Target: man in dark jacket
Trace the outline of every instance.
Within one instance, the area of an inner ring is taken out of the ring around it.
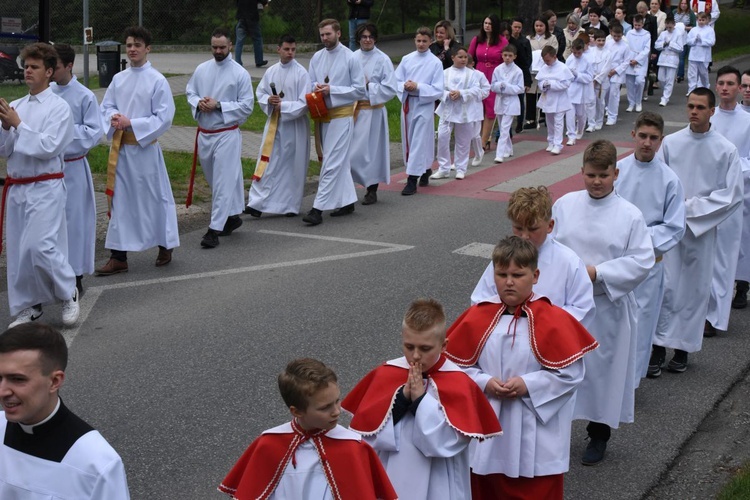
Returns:
[[[347,0],[347,4],[349,7],[349,49],[353,51],[357,50],[356,33],[357,27],[362,24],[364,24],[370,19],[370,8],[373,6],[374,0]]]
[[[268,3],[268,0],[237,0],[237,13],[236,17],[238,21],[236,29],[235,61],[242,66],[242,55],[245,39],[248,35],[252,38],[254,50],[255,65],[259,68],[268,64],[268,61],[263,59],[263,42],[260,24],[260,13]]]
[[[529,89],[532,83],[532,78],[530,70],[532,61],[532,52],[529,40],[522,35],[523,27],[523,19],[519,17],[513,19],[511,25],[511,36],[509,42],[515,45],[517,52],[515,63],[523,72],[524,83],[525,91]],[[522,92],[519,96],[521,107],[521,112],[517,119],[517,123],[515,129],[515,133],[522,133],[525,114],[525,104],[526,94]]]

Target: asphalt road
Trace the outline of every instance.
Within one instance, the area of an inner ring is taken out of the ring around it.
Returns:
[[[299,356],[317,357],[336,369],[344,394],[370,369],[385,360],[399,356],[400,319],[411,300],[427,295],[442,300],[450,321],[467,307],[470,292],[486,265],[486,256],[467,255],[466,246],[491,245],[510,231],[502,198],[482,199],[488,187],[471,179],[484,179],[513,166],[513,161],[492,168],[489,155],[480,169],[470,169],[466,181],[449,181],[410,197],[399,196],[398,187],[380,190],[378,204],[366,208],[358,204],[354,215],[333,220],[326,214],[322,226],[305,227],[299,218],[245,216],[245,225],[213,251],[199,248],[203,229],[183,233],[173,263],[165,268],[153,267],[155,252],[131,253],[129,273],[105,278],[88,278],[80,325],[65,332],[72,349],[63,396],[67,405],[101,431],[124,458],[133,499],[168,498],[197,499],[221,498],[215,488],[251,440],[264,430],[289,418],[275,386],[275,377],[288,361]],[[575,422],[571,450],[571,469],[566,478],[566,499],[647,499],[652,489],[660,483],[700,425],[738,380],[744,379],[750,359],[750,345],[746,338],[750,312],[733,311],[729,333],[706,341],[703,350],[691,358],[688,372],[644,381],[636,396],[636,422],[614,432],[604,464],[586,469],[577,461],[586,445],[582,422]],[[660,109],[653,97],[643,108],[662,111],[672,132],[687,122],[680,98],[684,83],[675,89],[674,105]],[[623,113],[621,123],[593,135],[626,143],[633,115]],[[59,308],[47,307],[44,319],[60,327]],[[582,151],[586,144],[564,149],[560,163]],[[9,323],[7,308],[0,308],[0,325]],[[563,185],[578,188],[575,176]],[[302,209],[312,206],[312,197],[305,198]],[[0,302],[7,300],[7,291],[1,292]]]

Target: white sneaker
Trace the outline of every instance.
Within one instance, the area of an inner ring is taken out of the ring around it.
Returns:
[[[511,153],[504,153],[503,158],[508,158],[513,156],[513,155],[512,151]]]
[[[455,179],[460,180],[464,179],[465,175],[465,173],[461,171],[457,171],[455,177]]]
[[[667,105],[667,101],[662,100],[659,104],[659,106],[664,107]]]
[[[555,147],[550,151],[552,155],[558,155],[561,153],[562,149],[562,147]]]
[[[635,107],[631,105],[626,108],[626,112],[633,112],[634,108]]]
[[[62,305],[62,321],[65,326],[71,326],[75,324],[78,319],[80,311],[79,303],[78,298],[78,291],[75,287],[73,297],[69,300],[64,301]]]
[[[616,123],[616,121],[612,120],[607,120],[605,124],[607,126],[614,126]]]
[[[569,138],[569,139],[565,145],[572,146],[576,144],[576,139],[574,138]]]
[[[598,125],[596,126],[594,131],[598,131],[602,129],[602,125]]]
[[[583,132],[579,133],[576,133],[576,138],[577,140],[582,138],[583,136]]]
[[[480,165],[483,159],[484,153],[484,151],[482,151],[480,155],[474,157],[472,161],[471,165],[475,167]]]
[[[31,322],[36,320],[42,316],[43,312],[41,306],[32,306],[21,311],[14,321],[8,325],[9,329],[22,324]]]
[[[503,163],[504,159],[502,156],[496,156],[494,160],[494,163]]]
[[[590,126],[585,129],[585,132],[589,132],[590,133],[595,131],[596,129],[596,127],[594,126]]]
[[[550,145],[544,150],[548,152],[552,151],[552,150],[554,146],[550,144]]]
[[[639,102],[639,104],[636,104],[635,108],[635,112],[639,112],[639,114],[642,110],[642,106]]]
[[[450,166],[450,170],[453,171],[457,170],[456,169],[455,164],[451,164]]]

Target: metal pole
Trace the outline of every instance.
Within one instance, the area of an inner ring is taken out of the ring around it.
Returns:
[[[85,40],[85,36],[84,34],[83,55],[83,68],[84,74],[83,76],[84,86],[88,87],[89,83],[89,47]],[[83,0],[83,27],[85,28],[89,26],[89,0]]]
[[[139,0],[139,21],[139,26],[143,27],[143,0]]]
[[[50,4],[49,0],[39,0],[39,27],[38,31],[39,35],[39,41],[49,43],[51,31],[51,19]]]

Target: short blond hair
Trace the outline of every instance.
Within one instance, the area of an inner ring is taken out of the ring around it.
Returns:
[[[521,188],[513,192],[510,197],[506,213],[508,218],[514,223],[526,226],[531,226],[540,221],[549,221],[552,217],[552,199],[549,191],[546,186],[540,186],[536,187],[527,187]]]
[[[332,383],[337,384],[337,376],[333,370],[320,361],[310,358],[300,358],[290,362],[278,377],[278,385],[280,393],[287,407],[294,407],[298,410],[305,411],[308,407],[310,398],[317,392],[328,387]]]
[[[413,330],[420,332],[424,332],[434,328],[439,329],[438,333],[441,338],[445,338],[446,328],[446,318],[443,306],[439,301],[431,298],[420,298],[411,303],[403,318],[403,325]]]
[[[616,167],[617,159],[617,149],[611,141],[601,139],[593,142],[587,146],[583,156],[583,164],[584,166],[588,165],[597,169],[604,170]]]
[[[331,18],[326,18],[328,19],[323,19],[318,25],[319,30],[327,26],[331,26],[333,30],[337,32],[341,31],[341,27],[339,22],[335,19]]]

